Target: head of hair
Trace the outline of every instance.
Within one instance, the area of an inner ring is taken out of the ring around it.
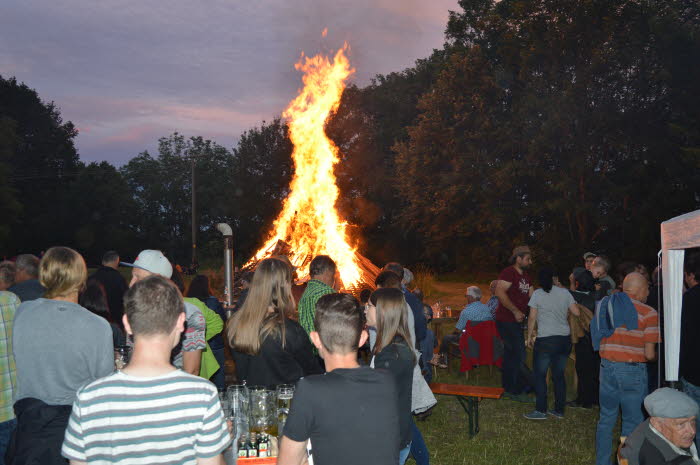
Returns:
[[[105,289],[102,283],[93,277],[87,280],[85,288],[79,298],[79,304],[91,312],[111,322],[113,319],[111,315]]]
[[[389,262],[384,266],[382,270],[385,271],[390,271],[395,273],[395,274],[399,276],[400,281],[402,281],[404,277],[404,269],[402,265],[400,263],[396,262]]]
[[[423,306],[423,310],[425,315],[428,320],[429,321],[433,319],[433,311],[432,307],[427,304],[424,303]]]
[[[576,290],[584,292],[591,292],[595,291],[595,280],[592,274],[589,270],[584,269],[579,271],[574,275],[574,279],[577,285]]]
[[[690,275],[690,274],[694,275],[695,280],[700,282],[700,254],[696,254],[690,255],[684,262],[684,271]]]
[[[170,279],[176,286],[180,292],[180,293],[184,295],[185,290],[185,286],[184,279],[181,273],[178,269],[177,267],[173,267],[173,271]]]
[[[16,271],[22,271],[34,279],[38,278],[39,274],[39,268],[40,262],[39,258],[32,254],[22,254],[18,255],[15,261]]]
[[[481,289],[477,286],[469,286],[467,289],[466,293],[467,295],[472,297],[478,301],[482,299],[482,293]]]
[[[595,259],[594,263],[599,266],[603,267],[606,273],[610,271],[611,265],[611,263],[608,257],[604,255],[598,255]]]
[[[105,252],[102,258],[102,264],[104,265],[118,261],[120,257],[117,251],[111,250],[106,252]]]
[[[317,302],[314,320],[314,326],[325,349],[332,354],[344,354],[353,353],[358,350],[359,340],[363,325],[360,308],[358,302],[351,294],[335,293],[322,296]]]
[[[124,297],[124,310],[134,336],[145,335],[169,335],[177,323],[178,316],[185,311],[184,303],[181,293],[170,280],[159,275],[151,275],[139,281],[129,288]]]
[[[9,287],[15,284],[15,278],[16,266],[14,262],[8,261],[2,261],[0,264],[0,281],[4,283],[5,287]]]
[[[197,274],[192,280],[187,291],[187,297],[193,297],[203,301],[210,297],[212,294],[209,287],[209,280],[207,276],[202,274]]]
[[[41,284],[46,288],[45,297],[50,299],[57,297],[65,297],[75,293],[79,293],[83,288],[87,279],[87,270],[85,262],[82,256],[73,249],[65,247],[53,247],[47,250],[40,262],[39,269],[39,279]]]
[[[393,271],[386,270],[379,273],[375,279],[375,286],[383,288],[392,288],[401,289],[401,278]]]
[[[372,292],[372,290],[368,288],[364,288],[360,293],[359,298],[360,304],[364,305],[365,304],[369,301],[370,296]]]
[[[291,274],[290,275],[293,282],[294,278],[294,277],[296,270],[292,263],[287,255],[276,255],[271,258],[277,259],[285,263],[290,269]]]
[[[370,297],[370,302],[376,307],[376,342],[373,351],[374,354],[378,354],[385,347],[391,344],[396,337],[402,338],[407,345],[411,345],[410,333],[407,322],[406,311],[407,304],[401,290],[394,288],[384,288],[375,290]]]
[[[279,260],[270,258],[263,260],[258,264],[251,283],[247,297],[242,307],[232,318],[227,331],[228,338],[232,347],[241,352],[253,355],[258,354],[262,343],[267,337],[274,337],[280,339],[282,346],[285,346],[285,318],[294,311],[294,302],[291,290],[291,270],[285,263]]]
[[[328,272],[335,274],[336,268],[336,264],[329,256],[325,255],[317,255],[311,262],[309,266],[309,273],[311,277],[318,276]]]
[[[554,278],[556,275],[555,271],[552,268],[546,267],[539,271],[538,278],[539,283],[543,290],[548,293],[551,291],[554,282]]]

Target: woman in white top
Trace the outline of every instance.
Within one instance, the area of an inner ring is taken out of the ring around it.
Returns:
[[[566,386],[564,372],[568,356],[571,350],[570,329],[568,322],[568,311],[578,316],[579,310],[572,295],[568,290],[554,285],[555,272],[550,268],[541,269],[538,277],[541,288],[533,293],[528,304],[530,308],[528,324],[527,347],[534,347],[533,369],[535,382],[536,400],[536,408],[533,412],[525,414],[525,418],[535,420],[546,419],[548,414],[560,419],[564,418],[564,408],[566,400]],[[555,403],[554,410],[548,411],[547,406],[547,389],[546,374],[551,365],[555,396]],[[537,333],[535,337],[535,322],[537,326]]]

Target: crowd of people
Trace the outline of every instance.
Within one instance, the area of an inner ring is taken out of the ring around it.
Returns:
[[[402,465],[411,455],[418,465],[429,464],[429,452],[415,419],[425,418],[437,402],[428,385],[433,375],[430,365],[445,367],[444,353],[475,324],[491,321],[503,346],[502,383],[506,399],[535,404],[527,420],[565,419],[565,408],[600,409],[596,435],[596,464],[609,464],[614,451],[630,463],[700,463],[694,441],[700,393],[700,374],[694,361],[700,347],[693,335],[700,309],[700,258],[687,258],[680,363],[683,392],[667,388],[656,390],[660,315],[658,269],[651,278],[645,267],[631,263],[620,267],[619,286],[610,276],[610,259],[588,252],[569,275],[566,289],[552,267],[539,269],[537,290],[529,273],[534,257],[527,245],[514,248],[510,263],[491,284],[488,301],[479,286],[470,286],[454,331],[437,342],[428,324],[433,314],[419,289],[408,290],[412,274],[399,263],[387,263],[375,279],[376,290],[365,289],[357,298],[338,289],[337,268],[331,256],[319,255],[310,262],[310,280],[299,284],[289,258],[281,256],[261,260],[253,271],[241,277],[245,287],[234,307],[226,310],[210,290],[207,276],[198,274],[187,286],[179,272],[159,250],[143,250],[132,264],[121,262],[118,252],[105,252],[101,265],[90,277],[81,254],[67,247],[52,247],[39,258],[26,254],[0,264],[0,370],[3,381],[0,424],[0,464],[164,463],[217,464],[232,440],[217,393],[225,388],[225,345],[230,346],[237,380],[250,386],[296,385],[295,397],[281,437],[278,464],[301,465],[312,455],[315,464],[373,463]],[[567,403],[564,369],[573,350],[578,381],[577,398]],[[622,410],[621,448],[613,446],[613,428]],[[115,352],[129,352],[129,363],[115,370]],[[548,406],[547,374],[550,370],[554,391],[554,406]],[[133,268],[129,284],[118,270],[120,265]],[[526,348],[533,350],[532,369],[527,365]],[[643,404],[650,418],[645,421]]]

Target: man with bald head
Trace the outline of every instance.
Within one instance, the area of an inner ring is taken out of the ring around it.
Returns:
[[[596,433],[596,465],[610,465],[612,450],[612,432],[617,421],[618,411],[622,411],[621,441],[628,436],[643,420],[642,403],[648,391],[646,362],[656,358],[656,344],[659,338],[658,315],[656,311],[645,303],[649,293],[647,279],[640,274],[635,272],[627,275],[623,283],[623,292],[604,298],[599,305],[591,325],[591,331],[594,348],[598,346],[601,359],[599,396],[600,416]]]

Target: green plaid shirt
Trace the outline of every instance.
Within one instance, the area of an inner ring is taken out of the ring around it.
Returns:
[[[333,288],[320,281],[311,279],[308,283],[306,288],[298,304],[299,322],[307,334],[315,330],[314,325],[315,309],[317,301],[324,295],[331,294],[336,292]]]
[[[15,418],[13,407],[13,397],[16,386],[16,372],[15,363],[12,346],[12,332],[13,322],[16,310],[20,304],[20,300],[15,294],[5,291],[0,291],[0,374],[2,381],[0,396],[0,422],[5,422]]]

